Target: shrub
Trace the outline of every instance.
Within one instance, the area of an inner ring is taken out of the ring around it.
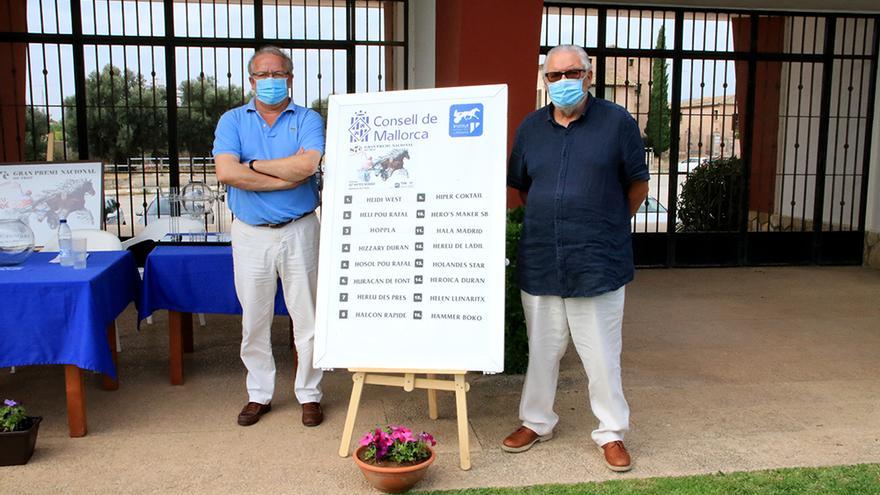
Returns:
[[[506,268],[505,303],[505,351],[504,366],[506,374],[521,374],[525,372],[528,362],[528,343],[523,311],[516,273],[517,255],[518,244],[521,236],[524,218],[524,207],[520,207],[508,210],[506,226],[506,254],[509,264]]]
[[[743,186],[742,177],[742,162],[737,156],[714,160],[700,165],[692,170],[683,186],[678,204],[679,231],[688,232],[719,231],[738,231],[740,222]]]

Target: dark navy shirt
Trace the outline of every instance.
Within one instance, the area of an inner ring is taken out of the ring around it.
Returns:
[[[508,185],[528,193],[524,225],[519,247],[518,266],[520,288],[531,295],[554,295],[564,297],[590,297],[616,290],[633,279],[634,272],[631,238],[631,218],[627,193],[630,183],[649,179],[643,142],[636,122],[624,107],[590,96],[582,116],[565,127],[555,122],[552,104],[529,114],[518,128],[509,164]]]

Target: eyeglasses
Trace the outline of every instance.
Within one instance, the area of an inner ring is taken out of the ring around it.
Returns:
[[[268,77],[277,78],[286,78],[290,76],[290,72],[286,71],[277,71],[269,72],[263,71],[261,72],[255,72],[250,75],[255,79],[263,79]]]
[[[545,76],[549,82],[556,82],[560,80],[563,76],[567,79],[580,79],[582,74],[586,72],[586,69],[569,69],[571,70],[549,72],[545,73]]]

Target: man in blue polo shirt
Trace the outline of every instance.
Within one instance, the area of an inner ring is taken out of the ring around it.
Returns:
[[[508,452],[524,452],[540,441],[550,440],[559,418],[553,411],[560,362],[571,336],[588,377],[590,404],[599,424],[591,437],[603,453],[607,467],[615,471],[631,470],[631,459],[622,441],[629,426],[629,408],[623,394],[620,369],[621,331],[624,303],[624,285],[634,278],[630,227],[631,218],[647,196],[649,176],[638,124],[622,106],[592,97],[587,92],[593,75],[587,54],[580,46],[560,45],[549,51],[544,64],[544,77],[552,103],[528,115],[518,129],[509,164],[508,185],[518,190],[527,208],[518,259],[519,280],[529,340],[529,359],[520,406],[521,427],[505,438],[501,447]]]
[[[312,368],[315,320],[315,298],[318,262],[319,224],[314,211],[318,204],[317,172],[324,149],[324,122],[317,113],[293,103],[290,97],[293,65],[289,56],[278,48],[265,47],[255,52],[248,65],[251,86],[256,96],[245,105],[226,112],[217,125],[213,152],[218,180],[227,185],[229,206],[235,217],[231,233],[236,293],[243,309],[241,358],[247,369],[248,402],[237,417],[241,426],[252,425],[271,409],[276,371],[270,340],[277,280],[281,279],[285,302],[294,323],[294,340],[298,357],[295,394],[302,407],[302,424],[315,427],[323,421],[321,382],[322,370]]]

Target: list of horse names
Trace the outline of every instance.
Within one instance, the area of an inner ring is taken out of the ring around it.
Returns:
[[[350,322],[405,321],[417,326],[421,322],[480,322],[487,318],[486,291],[489,257],[485,236],[489,229],[489,206],[482,192],[421,192],[416,188],[402,190],[353,190],[344,195],[341,208],[336,209],[338,234],[341,238],[334,280],[336,289],[335,308],[338,319]]]
[[[322,368],[467,370],[497,372],[503,369],[505,206],[506,86],[482,86],[338,95],[330,96],[321,221],[321,236],[317,291],[314,366]]]

